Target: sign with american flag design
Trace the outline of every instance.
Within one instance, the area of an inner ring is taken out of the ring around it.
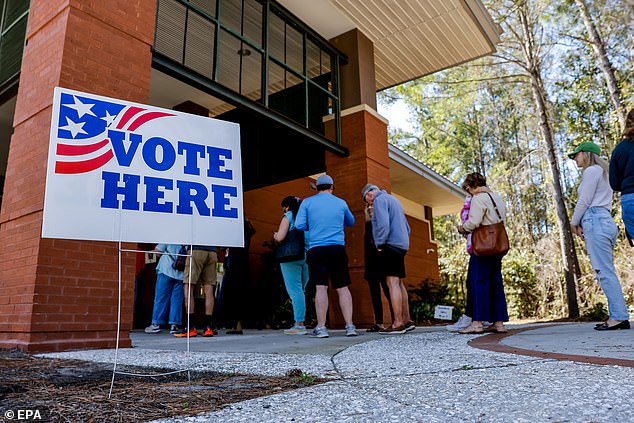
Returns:
[[[57,87],[54,91],[42,233],[42,237],[111,241],[189,244],[223,246],[243,246],[243,199],[239,125],[233,123]]]

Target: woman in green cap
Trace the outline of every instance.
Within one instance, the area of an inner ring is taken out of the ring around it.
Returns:
[[[608,181],[608,162],[600,157],[600,147],[592,142],[584,142],[568,155],[582,170],[582,179],[578,189],[578,200],[571,219],[571,231],[584,240],[591,264],[596,273],[596,277],[608,300],[609,320],[595,326],[596,330],[630,329],[629,316],[623,295],[622,289],[614,268],[613,252],[618,234],[618,230],[611,214],[613,192]]]

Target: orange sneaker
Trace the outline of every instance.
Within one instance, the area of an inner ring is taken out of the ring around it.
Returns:
[[[214,335],[214,333],[211,327],[207,326],[202,335],[204,337],[213,337]]]
[[[197,331],[195,327],[193,327],[189,332],[185,329],[177,333],[173,334],[176,337],[185,337],[189,336],[190,338],[192,337],[196,337],[197,335]]]

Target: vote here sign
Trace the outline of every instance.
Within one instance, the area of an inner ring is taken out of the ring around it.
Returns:
[[[239,246],[244,246],[243,225],[243,199],[239,125],[215,119],[59,88],[54,91],[42,233],[42,237],[111,241]]]

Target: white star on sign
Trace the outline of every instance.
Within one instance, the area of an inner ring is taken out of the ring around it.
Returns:
[[[108,111],[105,111],[106,115],[103,117],[102,118],[106,123],[108,127],[112,124],[115,119],[117,115],[110,115]]]
[[[74,103],[72,104],[67,104],[63,106],[65,106],[73,109],[77,111],[79,119],[80,118],[81,118],[86,114],[93,115],[91,116],[96,116],[91,110],[91,108],[95,105],[93,104],[85,104],[80,101],[76,96],[73,96]]]
[[[75,138],[78,133],[87,134],[87,132],[83,130],[84,122],[75,123],[67,117],[66,116],[67,125],[63,126],[60,126],[59,129],[70,131],[73,138]]]

